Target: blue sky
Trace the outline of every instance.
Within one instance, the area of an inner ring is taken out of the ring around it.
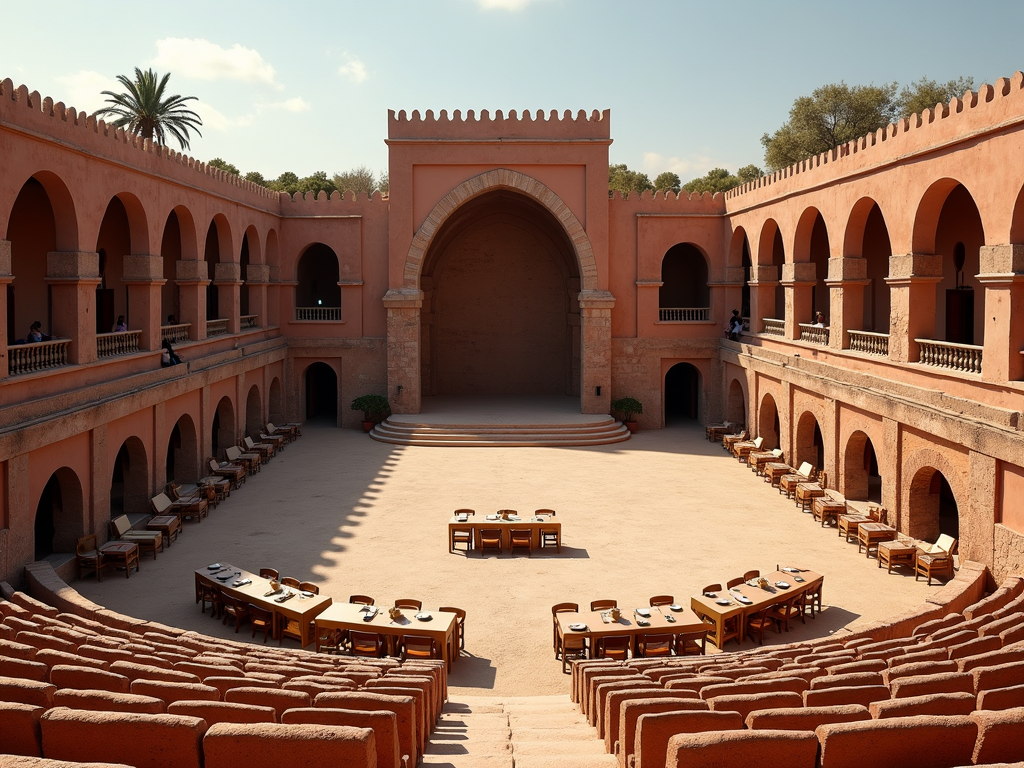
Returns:
[[[203,136],[193,140],[190,154],[204,160],[218,156],[271,178],[288,169],[304,176],[321,169],[331,173],[364,164],[377,172],[387,167],[387,110],[611,110],[613,144],[609,158],[651,175],[674,169],[685,181],[718,165],[732,170],[749,163],[764,164],[760,136],[784,123],[793,100],[824,83],[910,82],[924,76],[943,81],[966,74],[987,83],[1024,67],[1019,2],[927,0],[835,2],[640,0],[419,0],[304,2],[240,2],[179,0],[165,4],[1,1],[0,75],[88,112],[102,106],[101,90],[117,87],[113,77],[137,66],[172,72],[172,92],[198,96]]]

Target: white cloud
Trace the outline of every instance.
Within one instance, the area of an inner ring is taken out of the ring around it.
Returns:
[[[107,90],[120,93],[126,89],[115,79],[90,70],[81,70],[70,75],[56,77],[57,82],[62,86],[61,92],[52,95],[55,101],[61,101],[67,106],[91,113],[105,106],[106,96],[102,95],[102,91]]]
[[[522,10],[537,0],[476,0],[479,7],[483,10],[503,10],[515,12]]]
[[[338,74],[354,83],[362,83],[367,79],[368,75],[365,65],[357,58],[346,55],[347,62],[339,67]]]
[[[642,170],[652,178],[665,171],[671,171],[677,173],[684,182],[696,177],[702,176],[715,167],[721,167],[722,163],[704,155],[691,155],[687,157],[666,156],[656,152],[645,152],[643,156]]]
[[[211,130],[217,132],[226,132],[236,128],[247,127],[254,122],[255,116],[250,114],[232,118],[225,115],[214,107],[202,101],[196,101],[189,104],[189,108],[198,113],[203,123],[201,131]]]
[[[166,38],[157,41],[157,55],[150,63],[155,66],[185,77],[203,80],[214,80],[223,79],[266,84],[276,88],[282,88],[276,81],[276,70],[255,50],[236,44],[227,49],[204,39],[174,38]]]
[[[311,109],[311,104],[301,97],[295,97],[278,102],[256,104],[256,110],[261,113],[268,111],[281,110],[294,113],[306,112]]]

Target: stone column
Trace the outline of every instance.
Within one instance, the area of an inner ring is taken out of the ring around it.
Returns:
[[[423,302],[422,291],[407,289],[390,289],[382,300],[387,311],[387,396],[394,413],[420,413],[422,393],[420,358],[421,329],[420,314]]]
[[[282,325],[282,319],[280,313],[282,294],[284,287],[280,282],[280,270],[279,266],[269,265],[269,279],[270,283],[267,287],[267,320],[263,327],[276,327]],[[294,312],[292,317],[286,319],[294,319]]]
[[[882,482],[882,490],[881,505],[888,511],[888,524],[896,528],[906,535],[908,527],[905,514],[901,507],[900,489],[902,484],[901,473],[902,435],[900,424],[897,420],[883,417],[884,445],[876,447],[876,457]]]
[[[579,301],[581,320],[581,413],[606,414],[610,412],[611,394],[611,312],[615,302],[614,296],[608,291],[594,290],[584,290],[579,293]]]
[[[710,297],[710,319],[719,321],[719,325],[724,327],[731,319],[733,309],[739,310],[742,316],[742,290],[744,283],[744,267],[726,267],[725,272],[725,280],[720,283],[709,283]]]
[[[763,321],[768,307],[774,307],[775,290],[779,281],[778,269],[774,266],[752,266],[748,283],[750,288],[750,334],[762,333],[764,328]],[[779,308],[774,308],[773,315],[777,316]]]
[[[32,507],[29,495],[30,462],[28,453],[22,453],[11,457],[7,462],[7,486],[6,493],[7,521],[10,527],[0,531],[0,541],[7,545],[0,549],[0,558],[4,566],[5,580],[17,584],[23,577],[24,564],[34,562],[34,523],[36,509]]]
[[[96,287],[100,284],[98,252],[48,252],[47,257],[47,274],[45,281],[51,287],[53,327],[51,331],[54,338],[71,338],[68,354],[68,362],[75,364],[93,363],[97,358],[96,341]]]
[[[140,350],[159,350],[162,343],[162,287],[166,281],[163,277],[163,263],[161,257],[150,255],[125,255],[123,261],[123,274],[122,281],[128,288],[128,301],[129,305],[128,326],[131,330],[140,330],[139,345]]]
[[[206,339],[206,289],[209,284],[207,262],[196,260],[178,260],[176,264],[176,276],[175,281],[179,289],[180,316],[178,322],[190,324],[189,339],[194,341]]]
[[[221,318],[228,319],[227,330],[228,334],[237,334],[240,330],[240,324],[241,306],[240,302],[241,276],[241,268],[240,264],[232,262],[214,264],[214,283],[218,292],[218,305]]]
[[[153,420],[153,429],[154,443],[149,455],[151,470],[150,476],[152,485],[148,490],[151,495],[155,495],[158,491],[162,491],[168,479],[166,475],[166,461],[170,434],[173,424],[169,429],[166,423],[166,405],[164,401],[154,403],[152,412]]]
[[[969,455],[968,499],[958,501],[958,511],[960,536],[958,550],[962,560],[971,560],[982,563],[991,568],[994,560],[995,538],[996,503],[999,498],[997,475],[999,462],[994,458],[972,450]]]
[[[7,319],[8,314],[7,299],[7,286],[13,282],[14,277],[11,271],[11,242],[6,240],[0,240],[0,381],[8,376],[9,366],[7,351],[7,340],[8,336]]]
[[[785,290],[785,339],[799,339],[801,334],[800,323],[812,323],[811,311],[813,300],[813,291],[817,280],[815,264],[811,262],[785,263],[782,268],[782,284]]]
[[[849,349],[849,330],[863,330],[864,289],[870,282],[867,278],[867,260],[859,257],[829,258],[828,268],[829,274],[825,284],[829,287],[830,303],[830,325],[829,346],[833,349]]]
[[[269,327],[268,305],[270,276],[270,269],[268,265],[262,264],[249,264],[246,269],[245,282],[249,300],[249,313],[256,315],[256,324],[260,327]]]
[[[106,424],[99,424],[90,431],[91,471],[91,495],[83,498],[84,510],[83,528],[86,533],[96,533],[98,542],[106,542],[109,537],[110,505],[110,490],[112,470],[108,457]]]
[[[942,256],[929,254],[907,254],[903,255],[891,255],[889,261],[889,276],[885,279],[890,288],[890,316],[889,359],[901,362],[918,361],[920,349],[914,338],[935,338],[936,286],[942,279]]]
[[[993,245],[980,248],[981,274],[977,275],[978,280],[984,287],[984,347],[982,365],[982,378],[986,381],[996,382],[1017,381],[1024,379],[1024,354],[1020,353],[1024,346],[1024,244]]]

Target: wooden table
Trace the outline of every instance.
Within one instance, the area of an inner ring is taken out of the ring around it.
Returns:
[[[782,475],[779,480],[778,486],[781,492],[785,493],[788,499],[796,492],[796,487],[800,484],[810,482],[810,477],[799,473],[788,473]]]
[[[846,502],[843,500],[839,500],[827,495],[823,495],[813,499],[812,512],[814,519],[820,521],[822,528],[827,524],[838,524],[838,517],[846,512]]]
[[[432,637],[435,641],[450,672],[458,655],[457,614],[434,610],[426,610],[433,618],[428,621],[421,621],[415,618],[417,612],[403,609],[403,616],[396,620],[390,618],[387,607],[381,607],[371,621],[362,620],[366,613],[362,604],[335,602],[314,618],[317,634],[322,629],[341,629],[351,631],[376,632],[395,641],[405,635],[418,635]]]
[[[725,589],[717,593],[717,597],[708,597],[702,594],[691,598],[691,607],[698,616],[703,616],[714,622],[715,629],[709,638],[720,650],[726,641],[737,635],[726,631],[725,625],[728,620],[734,618],[738,619],[738,636],[740,643],[745,635],[745,620],[748,615],[759,612],[767,606],[784,602],[796,595],[814,588],[822,581],[823,575],[808,571],[796,573],[778,571],[764,576],[772,586],[767,590],[744,583],[730,591]],[[780,580],[791,585],[789,589],[778,588],[773,585]],[[750,603],[741,603],[736,599],[736,595],[742,595],[750,599]],[[716,599],[729,599],[729,605],[718,605]],[[796,577],[804,579],[803,583],[797,582]]]
[[[826,491],[818,482],[805,482],[797,484],[795,494],[796,505],[803,511],[810,510],[814,499],[825,495]]]
[[[533,518],[525,518],[513,521],[500,519],[496,520],[489,520],[484,517],[475,519],[471,517],[464,521],[461,521],[454,515],[449,521],[449,543],[452,531],[470,531],[473,536],[473,544],[475,549],[480,550],[480,529],[500,529],[501,535],[502,549],[506,550],[510,547],[511,529],[530,530],[532,549],[540,549],[541,537],[541,530],[552,531],[556,532],[559,549],[561,541],[561,524],[552,518],[547,517]]]
[[[638,637],[647,634],[681,634],[699,631],[707,628],[707,624],[689,608],[684,607],[679,611],[673,611],[667,606],[649,608],[650,617],[642,617],[635,614],[633,608],[622,608],[619,621],[611,621],[607,611],[587,611],[559,613],[555,615],[559,639],[567,635],[580,635],[589,638],[589,655],[593,658],[596,641],[606,637],[627,635],[631,637],[632,653],[636,653]],[[580,631],[570,629],[571,624],[585,624],[587,629]],[[651,622],[649,626],[642,626],[637,623],[640,619]],[[675,621],[670,621],[668,617],[672,617]]]
[[[271,591],[270,580],[227,563],[222,563],[224,569],[214,572],[204,567],[195,570],[195,579],[197,587],[202,583],[216,586],[228,595],[252,604],[274,613],[274,638],[279,639],[287,623],[295,624],[300,644],[304,648],[312,643],[312,623],[315,617],[332,604],[332,598],[322,595],[316,595],[306,598],[297,590],[284,587],[296,595],[283,603],[276,602],[275,598],[282,595],[266,595]],[[234,587],[233,582],[243,579],[251,580],[250,584]],[[230,578],[223,581],[216,578],[216,575],[231,574]]]
[[[732,425],[726,424],[715,424],[706,426],[706,436],[709,441],[714,442],[718,442],[732,427]]]
[[[169,547],[171,543],[177,536],[181,529],[181,525],[180,518],[176,515],[159,515],[153,517],[147,524],[147,529],[162,532],[165,546]]]
[[[876,549],[879,543],[885,541],[891,541],[896,539],[896,529],[882,523],[869,521],[859,523],[857,534],[858,542],[858,554],[863,547],[866,557],[870,557],[872,546]]]
[[[103,559],[111,562],[117,567],[124,567],[128,579],[133,566],[138,573],[140,566],[139,548],[136,543],[121,541],[109,541],[97,548]]]
[[[773,487],[778,486],[782,477],[787,474],[794,474],[796,469],[783,462],[769,462],[763,466],[763,474],[766,482],[770,482]]]
[[[837,518],[839,535],[848,543],[852,538],[856,539],[860,523],[873,522],[870,517],[857,514],[842,514]]]
[[[782,456],[774,454],[772,451],[752,451],[747,456],[747,464],[755,473],[759,475],[763,473],[765,465],[781,461]]]
[[[884,564],[890,574],[893,566],[908,566],[913,570],[915,566],[917,547],[911,544],[904,544],[895,540],[879,542],[877,546],[878,565],[880,569]]]

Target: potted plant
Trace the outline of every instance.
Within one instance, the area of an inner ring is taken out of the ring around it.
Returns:
[[[379,423],[391,413],[390,405],[385,395],[369,394],[355,398],[351,404],[351,410],[362,411],[364,417],[362,425],[365,432],[371,431],[375,424]]]
[[[626,397],[612,401],[611,405],[612,409],[622,413],[624,424],[631,433],[636,431],[637,425],[634,416],[642,412],[642,405],[637,399]]]

